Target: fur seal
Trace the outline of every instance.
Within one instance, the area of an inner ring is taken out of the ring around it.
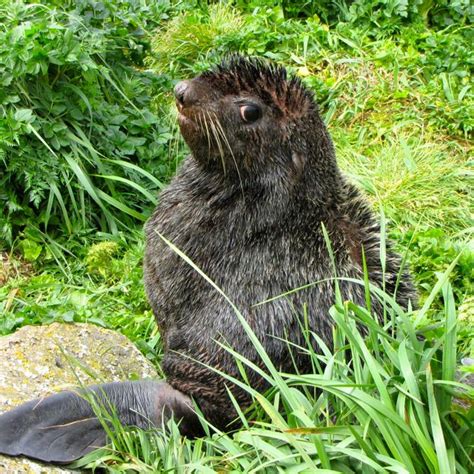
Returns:
[[[337,165],[332,141],[320,116],[313,95],[298,78],[288,76],[285,68],[257,59],[234,56],[213,69],[176,85],[175,92],[180,130],[191,151],[169,186],[162,192],[159,204],[146,225],[145,287],[166,348],[163,364],[167,382],[126,382],[96,386],[81,393],[63,392],[39,401],[30,402],[0,416],[0,452],[58,463],[70,462],[106,442],[106,436],[85,395],[95,394],[97,401],[112,404],[122,423],[142,427],[159,426],[173,414],[184,434],[195,436],[202,432],[200,422],[192,407],[193,399],[211,424],[225,430],[236,415],[228,394],[228,389],[244,409],[250,402],[249,395],[220,376],[213,368],[237,378],[242,377],[234,358],[224,347],[228,345],[261,368],[262,362],[229,302],[162,240],[164,235],[221,288],[238,308],[275,365],[283,371],[309,372],[312,366],[306,354],[291,350],[285,340],[304,347],[301,312],[307,307],[306,325],[331,346],[332,322],[328,312],[335,300],[334,276],[362,279],[364,258],[371,283],[395,295],[397,302],[406,308],[415,295],[409,275],[400,274],[400,258],[388,247],[385,270],[380,269],[380,226],[359,191],[343,177]],[[364,306],[364,287],[343,279],[339,284],[342,297]],[[257,371],[247,370],[246,378],[255,389],[264,390],[267,385]],[[264,304],[258,303],[313,282],[318,283]],[[384,312],[375,297],[371,308],[378,318]],[[326,228],[332,245],[332,256],[328,250],[322,225]]]

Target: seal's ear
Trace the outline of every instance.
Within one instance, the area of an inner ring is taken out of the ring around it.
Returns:
[[[0,453],[12,456],[24,456],[51,463],[66,464],[78,459],[93,450],[105,446],[107,439],[104,424],[111,427],[110,416],[116,416],[122,424],[147,429],[160,426],[174,414],[177,421],[181,420],[180,430],[186,434],[198,434],[202,429],[197,416],[192,409],[190,399],[164,382],[141,381],[114,383],[95,386],[85,390],[64,392],[26,403],[0,416]]]
[[[297,181],[298,181],[303,173],[304,169],[306,165],[306,158],[302,153],[296,152],[293,151],[291,156],[292,162],[292,172],[293,178]]]

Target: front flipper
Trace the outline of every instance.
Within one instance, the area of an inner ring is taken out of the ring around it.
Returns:
[[[28,402],[0,416],[0,453],[12,456],[25,456],[46,462],[61,463],[69,463],[106,444],[107,440],[106,433],[89,400],[99,412],[116,414],[122,424],[147,429],[154,427],[159,427],[173,415],[176,421],[180,421],[180,429],[183,434],[194,436],[200,434],[202,430],[199,420],[192,408],[192,402],[186,395],[174,389],[165,382],[142,381],[138,382],[120,382],[94,386],[84,390],[62,392],[45,398]]]

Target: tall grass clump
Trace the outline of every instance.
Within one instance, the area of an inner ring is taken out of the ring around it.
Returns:
[[[195,9],[185,9],[168,22],[163,24],[157,31],[152,42],[153,55],[148,57],[148,62],[151,67],[162,73],[167,73],[174,77],[187,73],[194,72],[201,67],[195,62],[201,55],[205,56],[207,52],[222,45],[220,53],[224,54],[231,43],[234,48],[238,48],[239,40],[239,32],[243,25],[243,19],[235,9],[223,3],[214,3],[216,4],[204,5]],[[205,61],[203,67],[209,65]]]
[[[457,259],[440,275],[428,298],[419,310],[403,310],[392,296],[364,280],[350,280],[354,284],[365,285],[367,297],[366,308],[349,301],[342,301],[337,286],[340,279],[335,279],[336,301],[329,314],[334,323],[333,343],[330,347],[315,333],[305,328],[303,311],[302,323],[306,344],[300,347],[288,342],[291,351],[305,353],[312,360],[312,371],[308,373],[282,373],[273,364],[245,318],[214,282],[186,256],[162,237],[166,243],[228,301],[257,351],[261,364],[247,359],[230,347],[226,347],[243,369],[241,380],[214,369],[226,379],[247,391],[255,402],[245,414],[237,408],[242,429],[229,433],[219,432],[202,419],[207,436],[196,440],[183,439],[173,421],[158,432],[124,431],[115,422],[116,433],[110,433],[114,445],[89,455],[74,466],[107,466],[115,472],[163,472],[171,468],[175,472],[272,472],[373,473],[377,472],[422,473],[470,473],[474,467],[472,444],[474,433],[474,390],[460,381],[456,349],[457,315],[449,276]],[[439,316],[443,330],[438,337],[431,337],[426,315],[439,292],[444,304]],[[259,393],[246,383],[245,369],[258,371],[270,386],[266,393]],[[370,311],[370,299],[378,298],[386,309],[382,324]]]
[[[405,125],[403,130],[395,130],[383,140],[372,141],[368,144],[360,137],[355,143],[347,142],[347,138],[342,135],[338,141],[338,156],[340,164],[358,185],[371,196],[377,207],[382,206],[385,214],[398,229],[417,228],[422,229],[435,228],[442,223],[445,231],[453,234],[469,226],[474,199],[470,189],[470,167],[465,158],[463,148],[453,143],[449,145],[437,142],[431,137],[413,134],[408,131],[409,126]]]
[[[0,168],[0,248],[5,248],[29,225],[54,235],[54,229],[60,229],[60,234],[69,235],[91,229],[114,232],[121,227],[143,221],[156,200],[155,196],[162,179],[170,175],[163,147],[172,137],[166,121],[152,112],[152,98],[160,93],[161,78],[143,69],[143,61],[149,45],[147,31],[165,16],[168,8],[166,3],[115,0],[101,3],[89,0],[33,3],[11,0],[0,4]]]

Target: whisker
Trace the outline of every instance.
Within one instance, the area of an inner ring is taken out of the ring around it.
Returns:
[[[210,113],[211,112],[206,112],[208,117],[210,121],[211,130],[216,141],[221,159],[224,174],[226,174],[226,166],[224,152],[222,145],[222,144],[218,131]]]
[[[240,185],[242,191],[242,195],[244,195],[244,191],[242,178],[240,172],[237,161],[234,154],[226,135],[221,123],[220,122],[216,114],[214,112],[215,124],[217,129],[220,133],[229,151],[235,166],[237,173]]]
[[[206,133],[208,144],[208,160],[210,160],[211,148],[211,140],[208,126],[206,118],[204,114],[199,114],[199,118],[201,127],[202,129],[202,123],[204,123],[204,127],[206,131]]]

